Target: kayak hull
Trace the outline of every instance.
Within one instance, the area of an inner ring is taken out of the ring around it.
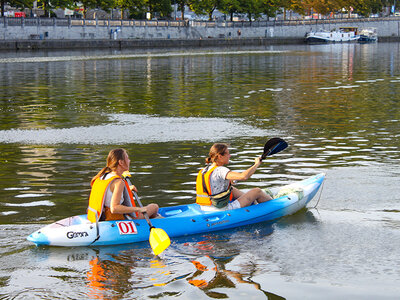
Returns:
[[[293,187],[297,190],[301,189],[301,194],[294,192],[260,204],[238,209],[223,211],[202,211],[199,205],[193,204],[166,207],[160,208],[159,212],[162,217],[150,220],[154,227],[163,229],[171,238],[188,235],[228,229],[277,219],[294,213],[305,207],[314,198],[324,179],[324,174],[319,174],[285,187]],[[67,218],[48,225],[31,234],[27,239],[37,245],[64,246],[95,246],[124,244],[148,241],[150,232],[149,226],[145,219],[113,221],[104,221],[96,223],[88,222],[86,214]]]

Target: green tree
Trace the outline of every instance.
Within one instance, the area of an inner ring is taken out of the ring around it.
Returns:
[[[240,0],[240,12],[247,14],[249,21],[251,22],[253,18],[255,19],[259,18],[261,14],[263,11],[263,0]]]
[[[169,16],[172,11],[171,0],[146,0],[149,11],[150,12],[152,17],[157,13],[162,17],[166,17]]]
[[[92,9],[99,8],[107,12],[116,7],[116,2],[113,0],[79,0],[81,1],[77,2],[83,6],[84,17],[86,18],[86,14],[88,10]]]
[[[52,10],[58,8],[69,8],[74,7],[74,3],[73,0],[37,0],[37,6],[42,8],[45,12],[45,15],[49,17],[51,17]]]
[[[181,13],[182,20],[184,20],[184,16],[185,6],[190,4],[188,0],[177,0],[173,3],[176,3],[178,5],[178,9]]]
[[[116,0],[116,7],[118,7],[122,10],[128,10],[129,12],[130,17],[136,19],[144,19],[146,14],[147,8],[145,0]]]
[[[340,8],[340,6],[337,1],[333,0],[315,0],[310,3],[312,3],[312,7],[314,11],[322,15],[326,15],[333,11],[339,10]]]
[[[5,0],[0,0],[0,7],[1,17],[4,17],[4,12],[5,2],[6,4]]]
[[[359,1],[354,1],[353,3],[353,7],[356,12],[364,16],[368,16],[372,13],[377,13],[382,11],[382,7],[385,5],[383,1],[377,0],[363,0]]]
[[[234,13],[238,13],[240,10],[240,0],[221,0],[221,3],[219,9],[221,12],[226,14],[230,16],[230,20],[233,21],[233,15]]]
[[[208,15],[209,20],[212,21],[212,15],[215,10],[216,9],[222,6],[221,5],[222,0],[189,0],[189,5],[190,7],[196,14],[201,15]]]
[[[277,0],[262,0],[261,7],[261,12],[269,17],[275,17],[278,10],[279,11],[283,6],[283,1]],[[283,17],[286,18],[286,16]]]
[[[306,11],[306,6],[304,5],[304,1],[300,0],[289,0],[288,3],[285,3],[284,7],[300,14],[304,16],[307,12]],[[310,14],[310,12],[307,13]]]

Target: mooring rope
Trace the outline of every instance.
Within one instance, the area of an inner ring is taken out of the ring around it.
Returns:
[[[326,179],[324,179],[324,182],[323,180],[322,184],[319,197],[316,204],[313,208],[316,208],[319,203],[322,193],[324,185]]]

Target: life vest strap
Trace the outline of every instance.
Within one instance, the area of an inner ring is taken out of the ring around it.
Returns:
[[[197,198],[198,197],[208,198],[210,196],[206,195],[196,194]]]
[[[208,191],[207,185],[206,183],[205,174],[207,173],[210,166],[209,164],[204,170],[203,172],[202,170],[202,178],[203,192],[204,192],[208,195],[212,194],[211,193],[211,191]],[[209,178],[211,177],[211,173],[209,176]],[[212,173],[214,171],[210,172]],[[211,185],[210,188],[211,190]]]

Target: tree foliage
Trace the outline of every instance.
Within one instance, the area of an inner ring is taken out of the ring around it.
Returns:
[[[192,11],[193,10],[196,14],[201,15],[206,15],[208,16],[210,21],[212,20],[212,15],[215,10],[215,9],[223,7],[222,6],[222,0],[189,0],[189,5]]]
[[[83,5],[84,13],[89,9],[101,9],[108,12],[112,9],[118,8],[122,11],[128,10],[131,17],[138,18],[145,18],[147,11],[153,16],[168,18],[172,11],[172,4],[176,4],[184,19],[185,6],[187,6],[198,15],[207,15],[209,20],[213,20],[213,14],[216,9],[228,15],[232,21],[234,14],[246,14],[249,20],[253,20],[259,18],[262,14],[272,18],[279,12],[283,11],[286,19],[286,11],[292,11],[304,15],[309,15],[313,13],[317,13],[323,15],[327,15],[333,12],[355,12],[361,15],[367,16],[372,13],[380,13],[385,6],[390,6],[394,4],[395,0],[171,0],[73,0],[37,0],[38,7],[43,8],[50,17],[51,10],[58,8],[75,8]],[[33,7],[34,0],[0,0],[1,16],[4,16],[4,7],[7,4],[18,9],[31,8]]]

